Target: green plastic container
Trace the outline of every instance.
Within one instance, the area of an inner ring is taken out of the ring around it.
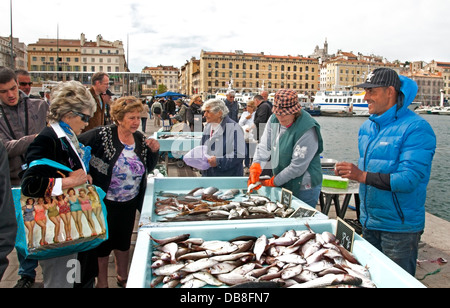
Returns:
[[[341,189],[346,189],[348,188],[349,180],[336,176],[324,175],[323,177],[323,181],[322,186],[325,187]]]

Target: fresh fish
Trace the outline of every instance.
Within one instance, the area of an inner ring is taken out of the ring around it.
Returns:
[[[300,264],[301,265],[306,264],[306,260],[302,257],[300,255],[294,254],[286,254],[288,255],[283,255],[276,257],[277,260],[284,263]]]
[[[194,197],[200,197],[204,194],[204,190],[205,189],[201,188],[197,190],[191,195]]]
[[[163,285],[162,288],[176,288],[180,283],[180,281],[178,280],[172,280],[168,282]]]
[[[217,279],[226,284],[231,286],[248,282],[255,281],[256,279],[250,276],[245,276],[237,274],[227,273],[229,274],[223,274],[217,275]]]
[[[317,262],[324,258],[322,257],[329,251],[326,249],[320,249],[313,254],[306,258],[307,265],[308,264],[312,264]]]
[[[179,261],[184,260],[197,260],[205,258],[208,258],[214,255],[209,251],[201,251],[199,252],[195,252],[183,255],[178,258]]]
[[[152,262],[151,268],[158,268],[167,264],[162,260],[160,259],[158,260],[153,263]]]
[[[269,289],[280,288],[284,286],[284,282],[266,281],[251,281],[253,282],[249,282],[236,285],[235,285],[230,288],[234,288],[257,289]]]
[[[282,279],[285,280],[289,279],[298,275],[303,271],[303,266],[301,265],[296,265],[298,266],[289,267],[282,271],[281,276]]]
[[[150,234],[150,238],[157,243],[161,245],[165,245],[169,243],[176,242],[178,242],[186,240],[190,237],[190,234],[185,234],[181,235],[164,239],[157,239],[153,238]]]
[[[223,274],[229,273],[237,267],[237,266],[231,263],[223,262],[215,265],[210,269],[210,273],[214,275]]]
[[[153,271],[154,275],[159,276],[168,276],[180,270],[186,266],[185,263],[182,263],[180,262],[176,264],[170,264],[157,268]]]
[[[171,263],[173,264],[177,263],[176,259],[176,255],[178,250],[178,246],[176,243],[172,242],[172,243],[167,244],[162,247],[161,249],[162,251],[170,254],[171,258]]]
[[[220,262],[233,261],[238,260],[244,257],[250,256],[254,256],[254,254],[250,252],[242,252],[244,253],[240,253],[225,255],[216,256],[209,258]]]
[[[300,274],[292,278],[296,281],[296,282],[301,283],[307,282],[318,278],[318,275],[315,273],[308,270],[304,269]]]
[[[305,267],[305,269],[315,273],[323,272],[322,271],[327,269],[333,266],[334,265],[330,262],[326,260],[322,260],[322,261],[317,262],[309,265]]]
[[[191,280],[190,280],[181,286],[181,288],[201,288],[207,285],[207,283],[201,280],[197,279],[193,279]]]
[[[203,190],[203,192],[204,195],[212,195],[217,192],[219,191],[219,189],[215,187],[209,187]]]
[[[228,217],[230,213],[230,212],[226,210],[222,210],[218,209],[214,210],[211,207],[211,212],[207,213],[207,216],[211,217],[216,216]]]
[[[194,196],[194,192],[195,193],[200,190],[203,190],[203,187],[198,187],[190,191],[187,195],[188,196]]]
[[[329,286],[342,284],[355,285],[360,285],[363,281],[359,278],[348,275],[334,275],[330,274],[323,277],[318,278],[301,284],[297,284],[290,287],[291,288],[321,288]]]
[[[223,284],[224,283],[220,281],[210,274],[211,273],[205,272],[196,272],[198,273],[194,273],[193,275],[196,279],[201,280],[208,284],[208,285],[217,286],[222,286]]]
[[[236,251],[239,247],[236,245],[227,241],[208,241],[203,243],[200,247],[200,248],[211,251],[214,255],[219,255],[228,254]]]
[[[218,263],[219,262],[210,258],[205,258],[207,259],[201,259],[193,262],[183,267],[183,271],[191,273],[197,272],[211,267]]]
[[[240,193],[241,192],[237,189],[231,189],[226,191],[221,195],[219,195],[219,199],[224,200],[228,200],[233,199],[236,195]]]
[[[163,280],[164,276],[158,276],[153,279],[152,280],[150,284],[150,287],[153,288],[160,284]]]
[[[188,246],[192,244],[193,245],[200,245],[204,243],[204,239],[200,238],[191,238],[184,241],[179,242],[182,244],[188,245]]]
[[[255,243],[253,252],[254,252],[257,261],[259,261],[260,260],[262,255],[266,249],[266,248],[268,244],[268,240],[266,236],[264,235],[260,236]]]

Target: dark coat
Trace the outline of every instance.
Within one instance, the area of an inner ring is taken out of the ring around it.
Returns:
[[[31,144],[28,149],[26,160],[28,164],[39,159],[46,158],[66,166],[75,171],[82,168],[82,163],[77,155],[74,151],[65,137],[59,139],[55,131],[50,127],[46,127],[36,138]],[[68,177],[70,172],[60,170],[47,166],[36,166],[27,169],[23,177],[21,188],[24,195],[35,198],[43,197],[51,193],[54,186],[54,179]],[[88,283],[98,275],[98,268],[97,255],[94,249],[86,252],[78,253],[78,260],[81,266],[81,283],[74,286],[82,286]]]
[[[90,173],[93,178],[93,184],[101,188],[107,193],[110,185],[114,166],[119,158],[121,153],[125,147],[120,141],[118,133],[118,128],[115,124],[110,126],[100,127],[83,134],[79,136],[79,140],[83,145],[92,147],[90,166]],[[159,153],[152,153],[147,146],[145,142],[147,138],[140,132],[136,132],[134,136],[136,147],[135,152],[145,166],[148,173],[154,169],[158,161]],[[147,183],[147,173],[146,173],[142,179],[137,207],[141,212]]]
[[[243,131],[239,124],[232,120],[227,115],[223,120],[219,128],[219,131],[211,136],[211,124],[206,125],[202,139],[202,145],[207,146],[207,154],[211,156],[216,156],[218,166],[202,172],[203,177],[243,177],[243,161],[245,157],[245,140]]]

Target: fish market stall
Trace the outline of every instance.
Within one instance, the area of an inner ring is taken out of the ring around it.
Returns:
[[[327,220],[328,217],[297,198],[293,197],[289,205],[281,203],[283,192],[282,188],[263,187],[255,194],[246,195],[248,178],[243,177],[217,178],[197,178],[158,178],[149,180],[140,222],[140,226],[157,227],[169,227],[198,225],[237,224],[247,223],[251,220],[255,222],[269,222],[273,220],[288,220],[292,221],[305,220]]]
[[[272,287],[290,287],[294,288],[313,287],[343,286],[389,288],[423,288],[423,285],[358,235],[355,235],[352,253],[347,252],[337,244],[334,236],[337,226],[335,219],[325,221],[311,221],[308,226],[303,223],[280,221],[264,224],[254,224],[201,226],[162,228],[144,228],[140,229],[128,280],[127,288],[174,287],[226,287],[251,283],[254,287],[261,283],[268,284]]]
[[[183,132],[179,133],[165,132],[155,132],[153,138],[159,142],[160,146],[160,152],[166,152],[165,162],[165,166],[167,170],[169,157],[170,155],[179,160],[185,154],[197,146],[201,145],[202,133],[200,132]]]

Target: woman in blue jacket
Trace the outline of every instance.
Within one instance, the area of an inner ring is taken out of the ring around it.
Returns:
[[[243,131],[239,124],[232,120],[228,115],[229,111],[224,102],[218,99],[214,99],[206,102],[202,107],[207,123],[205,127],[201,143],[207,147],[207,154],[210,158],[208,160],[210,168],[202,173],[204,177],[243,177],[243,161],[245,157],[245,140]]]
[[[365,88],[366,94],[365,99],[369,105],[370,118],[362,126],[359,133],[359,168],[349,163],[340,163],[336,165],[336,174],[360,182],[361,213],[360,218],[363,228],[363,237],[411,274],[415,275],[418,245],[425,226],[425,206],[427,187],[430,176],[432,162],[436,147],[436,137],[429,123],[407,108],[415,99],[418,89],[417,84],[411,79],[401,76],[391,69],[381,68],[371,73],[365,83],[357,87]]]

